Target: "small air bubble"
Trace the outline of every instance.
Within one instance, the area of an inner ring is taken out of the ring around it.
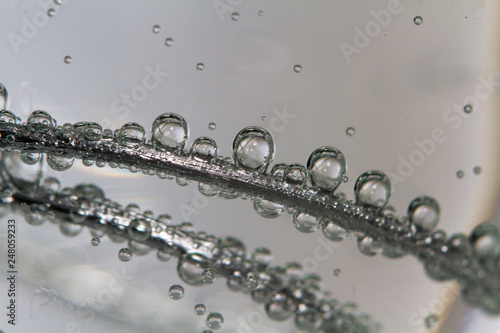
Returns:
[[[458,178],[460,179],[464,177],[464,171],[460,170],[459,169],[456,173],[457,178]]]
[[[62,5],[63,4],[63,0],[54,0],[54,4],[58,5]]]
[[[341,270],[337,268],[335,269],[334,269],[333,273],[335,277],[339,277],[341,273]]]
[[[261,119],[262,121],[266,121],[267,117],[266,116],[262,116]]]
[[[165,45],[168,46],[172,46],[173,44],[173,39],[171,38],[166,38],[165,41]]]
[[[204,69],[204,65],[203,63],[199,63],[196,65],[196,69],[200,71],[202,71]]]
[[[238,21],[240,17],[240,14],[236,12],[232,13],[231,17],[233,21]]]
[[[473,168],[473,170],[474,174],[478,175],[480,174],[482,170],[481,166],[477,166]]]
[[[181,299],[184,295],[184,289],[182,286],[178,285],[172,285],[169,289],[169,297],[174,300],[178,300]]]
[[[159,25],[154,25],[152,29],[153,33],[154,33],[156,34],[160,32],[161,28]]]
[[[212,122],[210,122],[208,126],[208,129],[213,131],[214,130],[216,129],[216,123]]]
[[[195,305],[194,309],[196,314],[200,316],[205,314],[206,310],[206,306],[203,304],[198,304],[196,305]]]
[[[100,239],[96,237],[95,237],[91,239],[91,245],[95,247],[99,245],[100,243]]]
[[[346,134],[351,137],[354,136],[355,132],[355,128],[353,127],[348,127],[346,130]]]
[[[423,18],[420,16],[416,16],[414,19],[414,23],[417,25],[421,25],[423,22]]]
[[[265,13],[261,10],[259,10],[258,13],[259,16],[261,16]]]
[[[463,109],[465,113],[469,114],[473,111],[473,107],[469,104],[465,105]]]
[[[133,255],[132,251],[130,249],[126,248],[122,248],[119,252],[118,256],[119,258],[122,262],[126,262],[130,261]]]
[[[50,8],[47,12],[47,14],[49,17],[53,17],[55,14],[55,10],[51,8],[51,10]]]
[[[294,66],[294,70],[296,73],[300,73],[302,70],[302,66],[298,64]]]
[[[72,57],[70,56],[66,56],[64,57],[64,61],[66,64],[70,64],[72,60]]]

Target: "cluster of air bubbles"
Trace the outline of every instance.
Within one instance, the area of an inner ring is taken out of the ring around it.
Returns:
[[[473,109],[472,105],[468,104],[466,105],[465,105],[463,109],[465,113],[469,114],[472,113]]]
[[[68,55],[69,56],[65,56],[63,60],[65,62],[63,63],[70,64],[72,61],[72,57]]]
[[[239,132],[234,139],[233,144],[233,156],[236,166],[249,170],[252,170],[260,172],[264,172],[274,157],[274,142],[270,134],[265,129],[255,126],[250,127],[246,127]]]
[[[131,260],[133,255],[133,254],[131,250],[127,248],[123,248],[119,250],[118,256],[119,260],[123,262],[127,262]]]
[[[207,327],[211,328],[209,329],[214,329],[216,330],[222,327],[224,322],[224,318],[223,317],[220,313],[215,312],[211,312],[207,317],[205,322],[206,322]]]
[[[160,25],[154,25],[152,29],[152,32],[156,34],[158,34],[159,33],[161,29]]]
[[[417,25],[421,25],[423,22],[423,18],[420,16],[415,16],[413,22],[414,20],[414,24]]]
[[[180,285],[173,285],[169,288],[169,292],[168,293],[170,298],[174,300],[178,300],[182,298],[184,295],[184,288]]]
[[[371,170],[360,175],[357,180],[354,188],[354,192],[357,204],[380,209],[383,209],[387,204],[391,195],[391,186],[389,178],[381,171]]]

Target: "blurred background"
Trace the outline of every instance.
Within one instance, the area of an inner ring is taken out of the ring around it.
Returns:
[[[61,124],[92,120],[114,130],[127,122],[138,122],[148,129],[160,113],[175,112],[187,119],[191,143],[197,137],[210,136],[218,143],[220,156],[231,156],[232,139],[241,128],[256,124],[271,132],[276,146],[275,162],[304,164],[312,150],[324,145],[336,147],[346,155],[349,180],[337,190],[352,200],[354,183],[361,173],[374,168],[386,172],[394,185],[391,202],[398,214],[405,214],[410,200],[425,193],[437,199],[441,208],[440,227],[449,233],[468,232],[477,224],[488,220],[499,224],[498,200],[500,160],[499,137],[500,130],[499,3],[480,0],[406,1],[256,1],[242,0],[132,1],[7,0],[0,2],[0,81],[10,93],[8,108],[25,121],[33,110],[46,110]],[[154,252],[123,263],[116,256],[122,246],[103,236],[99,247],[92,247],[87,229],[72,239],[64,236],[50,222],[36,228],[25,223],[22,217],[9,213],[1,219],[14,218],[18,223],[18,321],[15,328],[0,320],[3,332],[200,332],[206,328],[204,317],[196,316],[192,307],[199,303],[224,316],[225,324],[218,332],[296,332],[292,320],[280,323],[267,319],[262,306],[252,302],[248,295],[229,291],[222,278],[212,285],[195,287],[184,284],[176,274],[176,259],[165,263],[158,261]],[[100,186],[111,199],[122,204],[136,203],[144,210],[170,214],[175,222],[191,221],[197,230],[221,236],[231,235],[242,240],[250,251],[264,245],[274,253],[276,265],[296,260],[323,277],[324,285],[340,300],[351,301],[384,325],[384,332],[498,332],[500,322],[455,300],[457,286],[430,280],[415,257],[395,259],[362,256],[353,237],[327,248],[321,233],[303,234],[294,229],[290,214],[268,221],[255,213],[250,200],[205,198],[200,205],[196,183],[182,187],[171,181],[109,168],[84,167],[78,160],[72,169],[61,174],[44,166],[44,174],[57,177],[65,188],[86,181]],[[6,223],[1,223],[0,270],[6,276]],[[168,297],[168,287],[178,283],[185,287],[185,297],[177,302]],[[429,330],[424,320],[430,313],[439,316],[439,323]],[[0,287],[3,301],[8,282],[2,277]]]

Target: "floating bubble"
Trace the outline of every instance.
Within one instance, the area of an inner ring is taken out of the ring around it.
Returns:
[[[265,172],[269,164],[272,160],[274,156],[274,143],[272,137],[267,131],[260,127],[255,126],[253,127],[247,127],[241,130],[236,136],[233,142],[233,156],[236,166],[261,172]]]
[[[233,21],[238,21],[240,17],[240,14],[236,12],[232,13],[231,17]]]
[[[462,170],[458,170],[456,173],[457,178],[461,179],[462,178],[464,177],[464,171]]]
[[[280,292],[276,292],[266,304],[265,306],[265,310],[268,316],[272,319],[278,321],[283,321],[289,318],[293,315],[295,308],[296,307],[292,299],[285,294]]]
[[[353,127],[349,127],[346,129],[346,133],[347,135],[352,137],[353,135],[354,137],[355,132],[355,128]]]
[[[180,115],[173,113],[166,113],[157,117],[153,123],[151,133],[152,131],[152,142],[155,148],[163,150],[182,150],[188,138],[188,129],[186,121]]]
[[[374,256],[382,252],[382,245],[380,241],[368,236],[365,236],[361,238],[358,238],[357,244],[359,249],[362,254],[369,256]]]
[[[473,170],[474,174],[478,175],[480,174],[482,170],[481,166],[477,166],[473,168]]]
[[[173,45],[173,39],[171,38],[166,38],[165,41],[165,45],[170,47],[171,46]]]
[[[297,64],[297,65],[294,66],[294,72],[299,73],[302,71],[302,66]]]
[[[216,142],[212,139],[207,137],[200,137],[195,140],[192,145],[190,153],[191,158],[196,159],[202,161],[210,161],[214,160],[217,156],[217,150],[218,150]]]
[[[132,239],[139,242],[147,240],[151,235],[151,231],[152,232],[150,223],[146,220],[142,219],[134,219],[128,226],[127,230],[130,237]]]
[[[83,229],[83,225],[80,225],[69,222],[64,222],[64,221],[59,224],[59,229],[62,234],[67,237],[75,237],[79,235]]]
[[[304,233],[311,233],[319,229],[322,220],[306,213],[299,212],[294,214],[293,219],[293,223],[296,229]]]
[[[63,60],[64,60],[64,63],[69,64],[72,62],[72,57],[70,56],[65,56]]]
[[[309,171],[311,180],[314,186],[316,186],[326,191],[334,191],[342,182],[343,177],[346,172],[346,164],[344,156],[338,149],[330,147],[321,147],[312,152],[309,157],[306,165]]]
[[[247,274],[246,283],[248,289],[252,290],[256,290],[261,288],[263,284],[263,281],[256,275],[252,273]]]
[[[74,223],[78,223],[78,224],[82,223],[86,220],[87,216],[85,211],[79,207],[74,207],[70,209],[69,215],[71,219]]]
[[[217,276],[216,272],[210,269],[205,269],[202,273],[202,278],[203,282],[207,284],[211,284],[215,282],[217,278]]]
[[[122,262],[127,262],[131,260],[133,255],[132,251],[130,249],[126,248],[123,248],[119,250],[118,257]]]
[[[284,206],[280,204],[267,200],[256,197],[253,201],[253,205],[256,212],[263,217],[268,218],[276,218],[281,215],[284,211]]]
[[[65,171],[69,169],[73,166],[74,162],[74,158],[70,157],[66,157],[50,155],[47,155],[46,160],[48,165],[53,169],[57,171]]]
[[[440,209],[437,201],[430,197],[424,196],[420,196],[413,200],[410,204],[408,210],[408,216],[409,220],[416,228],[417,232],[428,232],[434,229],[439,221]]]
[[[204,68],[204,64],[202,63],[197,63],[196,68],[197,70],[202,71]]]
[[[463,109],[465,113],[469,114],[472,113],[473,109],[472,105],[468,104],[466,105],[465,105]]]
[[[153,33],[157,34],[159,33],[161,29],[160,25],[154,25],[152,29]]]
[[[218,194],[218,186],[209,184],[205,184],[200,182],[198,185],[198,188],[199,192],[205,196],[210,197],[212,197]]]
[[[162,248],[159,248],[157,252],[157,257],[160,261],[165,262],[169,261],[171,257],[171,254],[166,250]]]
[[[61,186],[61,185],[58,179],[53,177],[46,177],[48,178],[44,178],[41,183],[41,188],[46,191],[51,192],[56,192],[60,190]]]
[[[258,11],[258,16],[261,16],[265,13],[261,10]]]
[[[28,152],[22,152],[20,156],[21,161],[28,165],[33,165],[37,164],[40,160],[41,159],[41,155],[40,153]]]
[[[435,328],[438,322],[438,316],[434,314],[429,314],[425,319],[425,325],[427,329],[430,329]]]
[[[99,245],[100,243],[100,239],[96,237],[93,237],[91,240],[91,245],[95,247]]]
[[[178,300],[181,299],[184,295],[184,289],[182,286],[178,285],[172,285],[169,289],[169,297],[174,300]]]
[[[379,208],[381,209],[385,207],[388,202],[391,195],[391,186],[389,178],[381,171],[371,170],[360,175],[357,180],[354,189],[357,204],[359,204]]]
[[[208,129],[213,131],[214,130],[216,129],[216,123],[212,122],[210,124],[209,122]]]
[[[53,130],[56,124],[55,120],[45,111],[39,110],[32,112],[27,121],[27,126],[29,130],[35,132],[44,134],[49,132]]]
[[[285,182],[289,185],[296,186],[301,186],[305,184],[307,180],[308,175],[307,170],[303,165],[299,164],[292,164],[288,165],[284,172],[284,178]]]
[[[287,164],[282,163],[278,163],[272,167],[271,172],[270,172],[274,180],[278,182],[283,182],[284,180],[285,171],[287,167]]]
[[[54,4],[58,5],[62,5],[63,4],[63,0],[54,0]]]
[[[309,332],[319,332],[323,325],[323,319],[320,312],[310,306],[303,306],[299,307],[294,319],[294,323],[296,328]]]
[[[55,14],[56,13],[54,9],[52,8],[50,8],[47,12],[47,14],[49,17],[53,17]]]
[[[328,239],[332,241],[338,242],[343,240],[347,238],[349,234],[347,230],[341,227],[334,223],[334,220],[330,219],[327,219],[323,221],[322,226],[322,231],[324,236]]]
[[[196,315],[200,316],[205,314],[206,310],[206,306],[203,304],[196,304],[194,308]]]
[[[414,16],[414,21],[415,25],[421,25],[423,22],[423,18],[420,16],[416,16],[415,18]]]
[[[144,128],[140,124],[133,122],[125,123],[118,132],[117,137],[118,143],[129,147],[136,148],[144,143],[145,139],[145,132]]]
[[[471,243],[474,251],[479,257],[484,258],[493,258],[497,257],[500,251],[500,234],[498,230],[495,226],[488,222],[484,222],[474,228],[469,236],[470,243]]]
[[[222,327],[224,322],[224,318],[223,317],[220,313],[214,312],[208,315],[206,319],[206,325],[211,329],[216,329],[216,330]]]
[[[339,277],[341,273],[341,269],[337,268],[333,271],[334,276]]]

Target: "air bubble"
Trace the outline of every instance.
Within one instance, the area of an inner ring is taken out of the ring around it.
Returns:
[[[60,190],[61,186],[61,185],[58,179],[53,177],[48,177],[44,179],[43,179],[41,183],[41,188],[46,191],[51,192],[57,192]]]
[[[54,4],[58,5],[62,5],[63,4],[63,0],[54,0]]]
[[[152,32],[156,34],[158,34],[160,32],[161,28],[159,25],[154,25],[152,29]]]
[[[429,232],[435,228],[439,220],[440,209],[438,204],[436,200],[430,197],[424,196],[420,196],[413,200],[410,204],[408,210],[408,216],[410,223],[415,226],[418,232]]]
[[[472,113],[473,109],[472,105],[468,104],[466,105],[465,105],[463,109],[465,113],[469,114]]]
[[[55,122],[50,115],[44,111],[38,110],[33,112],[32,112],[27,121],[27,126],[29,130],[35,132],[44,134],[49,132],[53,130],[55,126]]]
[[[91,239],[91,245],[95,247],[99,246],[100,243],[100,239],[96,237],[95,237]]]
[[[265,218],[269,218],[269,219],[278,217],[279,216],[284,212],[284,206],[280,204],[267,200],[256,197],[253,201],[253,205],[256,212],[260,215]]]
[[[145,140],[145,132],[144,128],[139,124],[134,122],[130,122],[123,125],[117,134],[117,141],[121,144],[129,147],[136,148],[143,144]]]
[[[464,177],[464,171],[460,170],[459,169],[456,173],[457,178],[458,178],[460,179]]]
[[[20,156],[21,161],[28,165],[33,165],[39,162],[41,158],[41,154],[40,153],[26,152],[22,152]]]
[[[172,285],[169,289],[169,297],[174,300],[178,300],[181,299],[184,295],[184,289],[182,286],[178,285]]]
[[[307,180],[308,175],[307,170],[303,165],[299,164],[291,164],[285,169],[284,174],[284,178],[285,182],[289,185],[296,186],[301,186],[305,184]]]
[[[211,329],[216,329],[216,330],[222,327],[224,322],[224,318],[223,317],[220,313],[214,312],[208,315],[206,319],[206,325]]]
[[[261,10],[258,11],[258,16],[261,16],[265,13]]]
[[[162,248],[159,248],[157,252],[157,257],[160,261],[165,262],[169,261],[171,257],[171,254],[169,252]]]
[[[341,269],[335,268],[337,269],[334,269],[333,273],[335,277],[339,277],[341,273]]]
[[[0,83],[0,111],[2,111],[6,110],[7,106],[8,98],[8,94],[7,90],[4,85]],[[2,122],[6,121],[3,115],[0,115],[0,122]],[[13,122],[15,125],[15,115],[13,119],[14,120]],[[11,112],[7,111],[9,113],[7,114],[13,115]]]
[[[322,224],[322,231],[324,236],[328,239],[332,241],[338,242],[343,240],[347,238],[349,234],[347,230],[335,224],[333,220],[327,219],[329,220],[325,220]]]
[[[206,306],[203,304],[196,304],[194,308],[194,309],[196,315],[201,316],[205,314],[206,310]]]
[[[70,209],[69,215],[71,219],[73,222],[78,224],[82,223],[86,220],[87,216],[84,210],[78,207],[74,207]]]
[[[152,131],[152,142],[156,149],[169,150],[182,150],[188,138],[188,129],[186,121],[180,115],[173,113],[166,113],[157,117],[153,123],[151,133]]]
[[[347,135],[352,137],[353,135],[354,137],[355,132],[355,128],[353,127],[349,127],[346,129],[346,133]]]
[[[438,322],[438,316],[434,314],[429,314],[425,319],[425,326],[428,330],[429,329],[435,328]]]
[[[57,171],[65,171],[71,168],[71,167],[74,163],[74,158],[68,157],[57,156],[51,155],[47,155],[46,160],[48,165],[53,169]]]
[[[421,16],[417,16],[413,18],[415,19],[413,20],[415,25],[421,25],[423,22],[423,18]]]
[[[165,41],[165,45],[170,47],[171,46],[173,45],[173,39],[171,38],[166,38]]]
[[[151,232],[152,232],[150,223],[146,220],[142,219],[134,219],[128,226],[127,230],[130,237],[132,239],[136,241],[141,242],[146,240],[151,236]]]
[[[50,8],[47,12],[47,14],[49,17],[53,17],[55,14],[56,13],[54,9]]]
[[[354,189],[357,204],[365,205],[382,209],[386,206],[391,195],[391,186],[389,178],[381,171],[371,170],[360,175],[357,180]]]
[[[204,64],[202,63],[197,63],[196,68],[197,70],[202,71],[204,68]]]
[[[203,282],[207,284],[211,284],[215,282],[217,278],[217,273],[214,271],[210,269],[205,269],[202,274],[202,278]]]
[[[93,122],[89,122],[84,125],[84,127],[83,132],[86,139],[92,141],[97,141],[101,139],[102,137],[102,128],[100,124]]]
[[[474,174],[479,175],[482,171],[482,170],[481,166],[477,166],[473,168],[473,170]]]
[[[319,229],[319,228],[321,224],[321,220],[320,219],[313,216],[305,213],[299,212],[300,213],[295,213],[293,217],[293,223],[296,229],[304,233],[310,233],[314,232]]]
[[[231,17],[233,21],[238,21],[240,17],[240,14],[236,12],[232,13]]]
[[[252,253],[251,258],[252,264],[256,266],[260,270],[264,269],[270,266],[273,262],[274,258],[272,254],[269,249],[265,248],[256,248]]]
[[[121,260],[123,262],[127,262],[131,260],[133,255],[132,251],[130,249],[126,248],[121,248],[118,254],[119,260]]]
[[[484,222],[474,228],[469,237],[470,242],[474,251],[479,257],[484,258],[496,258],[500,252],[500,234],[498,230],[495,226],[488,222]]]
[[[366,255],[367,256],[374,256],[382,252],[382,245],[380,241],[376,240],[371,237],[367,236],[361,238],[360,239],[359,237],[357,242],[358,248],[362,254]]]
[[[218,150],[216,142],[212,139],[207,137],[200,137],[195,140],[192,145],[190,153],[191,158],[196,159],[202,161],[211,161],[217,158],[217,150]]]
[[[69,64],[72,62],[72,57],[70,56],[65,56],[63,60],[64,60],[64,63]]]
[[[302,66],[297,64],[298,65],[295,65],[293,69],[294,69],[294,72],[299,73],[302,71]]]
[[[12,131],[15,129],[16,121],[16,117],[12,112],[5,110],[0,110],[0,130],[7,130]],[[3,98],[6,98],[6,96],[1,96],[1,93],[0,95],[0,109],[2,106],[2,102],[5,103],[5,100],[2,101]]]
[[[269,164],[274,157],[274,143],[272,137],[267,131],[260,127],[246,127],[237,134],[233,142],[233,156],[236,166],[261,172],[265,172]]]
[[[272,319],[278,321],[284,321],[292,316],[295,308],[295,305],[292,299],[285,294],[280,292],[276,292],[266,304],[265,306],[265,310],[268,316]]]
[[[177,270],[179,277],[185,282],[191,285],[202,285],[205,281],[203,273],[208,269],[209,265],[208,259],[201,255],[193,253],[184,253],[178,261]]]
[[[342,182],[346,171],[346,164],[344,156],[338,149],[330,147],[321,147],[312,152],[307,161],[307,167],[310,173],[310,177],[313,185],[318,187],[326,191],[334,191]]]
[[[210,122],[208,126],[208,129],[213,131],[214,130],[216,129],[216,123],[212,122]]]

